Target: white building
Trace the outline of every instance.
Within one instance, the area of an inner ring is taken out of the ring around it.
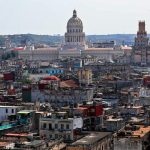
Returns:
[[[18,58],[26,60],[35,61],[37,60],[42,61],[50,61],[58,59],[59,52],[58,48],[41,48],[32,50],[27,49],[20,51],[18,51]]]
[[[43,117],[40,120],[40,127],[39,132],[40,130],[40,136],[43,137],[47,137],[49,139],[54,139],[63,138],[65,140],[69,140],[69,141],[74,139],[75,138],[74,131],[76,129],[81,129],[83,125],[83,119],[81,117],[75,118],[68,118],[64,115],[66,115],[66,112],[58,112],[57,114],[53,114],[49,116]]]
[[[121,118],[112,118],[112,116],[108,116],[110,117],[106,120],[104,122],[105,125],[107,130],[110,131],[115,132],[113,131],[118,131],[119,130],[125,126],[125,121]]]
[[[67,49],[65,50],[60,50],[59,53],[59,58],[63,58],[62,57],[64,58],[67,57],[81,57],[81,50],[73,49]]]
[[[8,116],[14,115],[18,114],[16,113],[22,109],[22,107],[20,106],[0,106],[0,122],[8,119]]]

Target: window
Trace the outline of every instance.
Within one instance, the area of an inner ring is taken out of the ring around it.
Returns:
[[[58,134],[55,134],[55,139],[59,138],[58,137]]]
[[[63,138],[66,139],[66,134],[64,134]]]
[[[68,135],[67,138],[69,141],[71,139],[70,135]]]
[[[94,113],[95,113],[95,109],[91,109],[91,112]]]
[[[8,109],[6,107],[6,113],[8,113]]]
[[[69,124],[66,124],[66,129],[69,129]]]
[[[43,124],[43,129],[46,129],[46,123]]]
[[[61,124],[61,129],[64,129],[64,124]]]
[[[62,135],[60,133],[59,138],[62,138]]]
[[[49,130],[52,130],[52,124],[49,124]]]
[[[49,138],[52,139],[52,135],[49,135]]]
[[[12,109],[12,113],[14,113],[14,109]]]
[[[55,129],[58,129],[58,124],[55,124]]]

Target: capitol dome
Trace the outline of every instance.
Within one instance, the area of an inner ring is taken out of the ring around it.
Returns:
[[[69,20],[67,24],[67,29],[72,28],[76,28],[83,29],[83,25],[81,19],[77,17],[77,13],[75,9],[73,12],[73,15]],[[82,32],[82,31],[81,30],[81,32]]]
[[[73,12],[73,16],[71,17],[67,23],[67,32],[65,34],[65,42],[64,49],[75,49],[73,48],[80,50],[84,49],[85,45],[85,33],[83,31],[83,25],[81,19],[77,17],[77,13],[75,9]]]

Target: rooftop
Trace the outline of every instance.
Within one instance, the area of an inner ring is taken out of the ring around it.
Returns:
[[[123,118],[113,118],[113,116],[109,116],[109,117],[106,121],[112,122],[119,121],[123,121]]]
[[[65,80],[67,81],[63,81],[60,83],[60,87],[65,88],[75,88],[79,87],[76,83],[75,81],[71,80]]]
[[[21,106],[5,106],[1,105],[0,108],[14,108],[23,107]]]
[[[133,135],[132,133],[133,136],[138,136],[142,138],[143,137],[149,132],[150,132],[150,126],[144,127],[146,126],[141,125],[139,129],[140,130],[133,131]]]
[[[32,136],[32,134],[24,133],[9,133],[5,134],[5,136],[18,137],[23,137]]]
[[[50,50],[54,51],[52,50],[58,50],[58,48],[55,48],[52,47],[48,48],[39,48],[34,50],[37,50],[41,51],[39,50],[46,51],[52,51]]]
[[[19,114],[28,114],[36,111],[34,110],[22,110],[17,113]]]
[[[5,147],[9,144],[11,143],[9,142],[0,142],[0,148],[4,148]]]
[[[126,126],[128,129],[125,128],[120,131],[122,132],[118,133],[117,138],[119,137],[122,138],[126,137],[135,138],[141,138],[145,137],[149,132],[150,134],[150,126],[139,125],[137,126],[138,125],[134,126],[130,126],[129,124],[129,127]],[[123,132],[125,134],[120,133]]]
[[[137,109],[144,107],[142,106],[122,106],[119,108],[121,108],[132,109],[130,108]]]
[[[31,146],[35,148],[36,147],[39,145],[40,145],[45,142],[43,141],[45,140],[36,140],[26,143],[26,146]]]
[[[95,143],[112,134],[110,133],[112,132],[93,132],[88,135],[80,139],[73,143],[72,142],[72,146],[79,145],[90,145]]]
[[[112,48],[88,48],[85,50],[95,50],[100,51],[107,50],[111,50],[111,51],[115,49]]]

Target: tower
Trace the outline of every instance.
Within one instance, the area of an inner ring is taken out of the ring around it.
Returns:
[[[137,33],[137,37],[135,39],[135,46],[139,46],[140,47],[144,46],[148,46],[149,37],[148,39],[147,34],[147,33],[145,29],[145,21],[140,21],[139,24],[139,29]]]
[[[147,37],[147,33],[145,29],[145,21],[140,21],[138,27],[137,37],[135,38],[135,42],[133,52],[134,50],[134,62],[136,62],[137,64],[137,62],[142,66],[146,66],[148,62],[148,54],[147,52],[149,48],[149,38]]]
[[[82,84],[88,85],[92,83],[92,70],[88,69],[82,69],[78,71],[78,73],[79,83]]]

